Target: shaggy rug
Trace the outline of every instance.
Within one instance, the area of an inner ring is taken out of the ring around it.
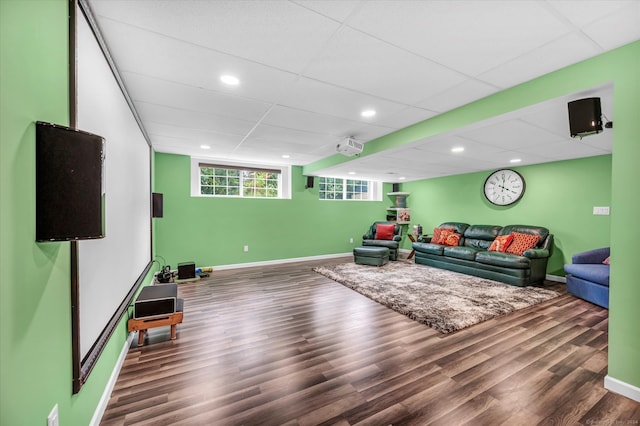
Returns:
[[[437,268],[399,261],[379,267],[349,263],[313,268],[313,270],[350,288],[412,319],[429,326],[443,333],[450,333],[507,313],[528,307],[559,296],[558,292],[538,287],[520,287]]]

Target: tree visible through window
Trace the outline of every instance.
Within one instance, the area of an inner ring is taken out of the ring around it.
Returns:
[[[319,177],[319,198],[322,200],[368,200],[372,198],[370,192],[371,182],[364,180],[356,180],[325,177]]]
[[[240,197],[267,198],[278,198],[280,195],[280,179],[281,173],[277,170],[259,169],[244,169],[239,167],[211,165],[207,164],[200,164],[200,195]]]

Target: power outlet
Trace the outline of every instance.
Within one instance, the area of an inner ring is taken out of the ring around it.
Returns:
[[[248,245],[244,245],[243,250],[244,252],[248,252],[249,251],[249,247]]]
[[[352,237],[349,239],[349,243],[352,244],[353,244],[354,241]]]
[[[47,418],[47,426],[59,426],[59,424],[58,405],[56,404],[52,409]]]

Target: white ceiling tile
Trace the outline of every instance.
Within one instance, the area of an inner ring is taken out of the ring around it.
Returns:
[[[496,87],[474,79],[467,79],[460,84],[444,91],[431,96],[423,100],[416,105],[418,106],[442,113],[472,102],[490,95],[498,91]]]
[[[497,1],[366,2],[355,18],[350,21],[350,25],[465,74],[475,76],[560,36],[569,31],[559,20],[536,1]]]
[[[296,78],[294,74],[281,71],[232,56],[220,53],[198,46],[169,38],[114,21],[105,21],[100,25],[108,41],[109,48],[118,66],[120,72],[151,77],[190,86],[209,89],[234,95],[267,102],[274,102],[279,98],[283,90],[294,82]],[[236,75],[242,83],[238,86],[230,88],[219,81],[219,77],[226,72]]]
[[[308,111],[320,113],[366,123],[375,123],[406,108],[406,105],[389,101],[373,96],[307,78],[300,78],[282,95],[279,103],[285,105]],[[369,119],[361,118],[360,113],[366,109],[374,109],[377,113],[375,117]]]
[[[335,1],[319,0],[293,0],[293,2],[301,6],[315,11],[325,16],[340,22],[344,21],[359,7],[362,2],[359,0],[354,1],[346,0]]]
[[[270,104],[208,89],[172,82],[138,74],[123,72],[122,76],[129,93],[134,102],[141,102],[212,114],[249,120],[258,120],[269,110]]]
[[[571,33],[528,52],[506,63],[500,65],[478,76],[479,79],[503,89],[508,88],[568,65],[573,64],[600,53],[598,49],[582,35]]]
[[[616,14],[621,8],[625,8],[631,4],[638,4],[637,0],[590,0],[586,1],[566,0],[547,0],[546,3],[561,13],[564,18],[573,24],[577,26],[583,27],[610,14]]]
[[[393,114],[382,117],[376,121],[376,124],[395,129],[401,129],[425,120],[434,116],[438,114],[437,113],[424,108],[412,107],[407,107]]]
[[[307,131],[344,138],[353,135],[356,129],[360,128],[362,123],[355,121],[346,120],[339,117],[296,109],[283,106],[275,106],[263,120],[264,124]]]
[[[238,119],[203,113],[139,102],[137,102],[136,108],[141,117],[144,121],[170,124],[178,127],[191,128],[235,135],[243,135],[250,131],[253,126],[253,122]]]
[[[193,0],[167,1],[129,0],[125,1],[91,0],[97,14],[109,17],[161,34],[243,58],[297,73],[322,49],[326,42],[339,27],[338,23],[315,12],[291,2],[262,0],[258,1],[227,0],[205,1]]]
[[[393,101],[412,104],[446,87],[458,84],[463,80],[462,76],[439,65],[416,55],[397,48],[380,40],[349,28],[342,28],[336,37],[332,39],[327,47],[311,64],[305,71],[305,75],[323,81]],[[436,86],[432,81],[439,81]]]
[[[636,1],[631,4],[597,20],[583,28],[583,31],[600,45],[603,49],[608,50],[616,48],[629,42],[629,37],[635,40],[640,39],[640,2]]]

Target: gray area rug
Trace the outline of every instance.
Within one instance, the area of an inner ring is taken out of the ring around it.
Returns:
[[[379,267],[349,263],[313,268],[313,270],[350,288],[414,320],[427,325],[443,333],[450,333],[507,313],[528,307],[559,296],[558,292],[538,287],[518,287],[490,280],[409,262],[398,261]]]

